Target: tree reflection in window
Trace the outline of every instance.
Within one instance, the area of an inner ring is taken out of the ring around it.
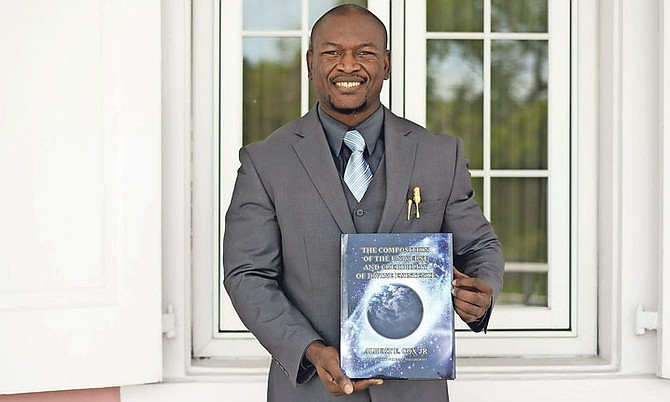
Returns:
[[[298,0],[277,1],[273,0],[243,0],[243,37],[243,144],[248,144],[265,138],[279,127],[299,117],[305,112],[301,107],[303,63],[306,50],[303,39],[308,37],[309,30],[315,21],[330,8],[342,3],[353,3],[366,7],[368,0],[309,0],[307,10],[308,26],[302,26],[302,2]],[[313,105],[316,100],[314,93],[310,89],[308,105]],[[229,62],[224,56],[222,63]]]
[[[243,141],[245,145],[262,139],[284,124],[300,116],[301,76],[301,44],[299,38],[245,38],[244,42],[243,97]]]
[[[426,123],[430,130],[456,135],[462,138],[471,170],[480,171],[483,177],[473,177],[476,200],[482,205],[488,199],[491,220],[503,244],[507,266],[504,288],[499,300],[500,304],[548,306],[548,175],[548,39],[539,37],[523,37],[527,33],[546,33],[548,28],[548,0],[490,0],[490,27],[485,27],[485,1],[427,0],[426,29],[432,34],[427,41]],[[489,108],[489,145],[485,147],[485,105]],[[487,32],[516,33],[516,38],[490,36]],[[484,59],[487,52],[491,56],[487,66]],[[486,76],[491,80],[488,84],[484,82]],[[487,198],[483,191],[491,191]],[[525,170],[532,173],[526,177]]]

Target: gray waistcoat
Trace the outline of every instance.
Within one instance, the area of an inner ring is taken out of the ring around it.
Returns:
[[[371,183],[361,201],[358,203],[342,179],[343,190],[344,189],[349,207],[357,233],[377,233],[385,203],[386,194],[385,159],[383,156],[374,175]]]

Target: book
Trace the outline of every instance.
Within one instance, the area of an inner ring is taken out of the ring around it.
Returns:
[[[342,234],[341,239],[341,322],[340,351],[341,367],[344,373],[351,378],[426,379],[455,379],[454,350],[454,314],[452,296],[452,235],[448,233],[401,233],[375,234]]]

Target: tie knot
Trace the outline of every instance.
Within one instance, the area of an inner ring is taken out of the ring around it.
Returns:
[[[361,133],[356,130],[352,130],[346,132],[343,140],[346,146],[354,152],[363,152],[365,148],[365,141]]]

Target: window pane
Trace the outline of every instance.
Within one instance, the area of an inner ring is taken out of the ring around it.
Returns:
[[[362,6],[367,8],[367,0],[310,0],[308,5],[309,9],[309,26],[311,30],[311,28],[318,18],[331,8],[337,5],[348,3],[355,4]]]
[[[547,286],[547,253],[548,247],[547,230],[547,178],[493,178],[491,182],[492,201],[491,210],[491,221],[503,245],[506,263],[505,281],[501,301],[505,304],[546,304]]]
[[[547,178],[492,178],[491,183],[492,200],[491,211],[491,221],[504,247],[505,260],[513,262],[547,263]]]
[[[493,41],[491,51],[491,163],[493,169],[547,169],[547,118],[548,47],[546,41],[528,41]]]
[[[427,15],[426,13],[427,20],[426,21],[427,31],[431,32],[483,32],[483,0],[470,0],[466,1],[458,0],[427,0],[426,5]]]
[[[244,0],[243,5],[243,30],[299,30],[301,27],[301,0],[284,0],[280,1],[270,0]]]
[[[547,306],[548,276],[546,272],[516,272],[512,271],[507,266],[504,276],[504,285],[496,304],[503,305]]]
[[[483,57],[483,42],[479,40],[429,40],[427,44],[427,92],[426,119],[429,130],[461,136],[464,142],[466,154],[472,169],[481,169],[483,165],[483,77],[482,73]]]
[[[247,144],[264,138],[273,131],[284,124],[300,116],[301,51],[299,38],[244,38],[243,79],[243,144]]]
[[[493,32],[548,32],[548,0],[492,0],[491,5],[491,23]]]

